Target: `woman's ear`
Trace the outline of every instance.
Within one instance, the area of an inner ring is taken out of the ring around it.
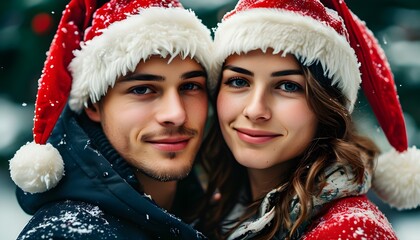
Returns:
[[[84,109],[87,115],[92,121],[96,122],[100,122],[101,120],[100,108],[98,104],[99,103],[89,103],[87,108]]]

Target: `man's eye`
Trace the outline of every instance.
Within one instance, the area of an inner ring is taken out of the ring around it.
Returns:
[[[302,90],[302,87],[299,85],[295,83],[291,82],[284,82],[278,85],[279,90],[280,89],[287,92],[296,92]]]
[[[249,86],[248,82],[244,79],[240,78],[235,78],[228,80],[225,84],[231,87],[236,88],[240,88]]]
[[[139,86],[134,88],[130,91],[135,94],[142,95],[149,94],[153,92],[151,88],[146,86]]]
[[[199,90],[201,88],[198,84],[192,83],[185,83],[187,84],[183,84],[180,88],[181,91]]]

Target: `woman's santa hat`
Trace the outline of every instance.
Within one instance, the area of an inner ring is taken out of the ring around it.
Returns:
[[[275,53],[285,54],[290,53],[296,55],[304,65],[309,66],[317,62],[321,64],[324,70],[324,75],[332,80],[331,84],[337,86],[348,99],[347,109],[352,113],[360,84],[388,140],[395,150],[380,156],[374,175],[373,188],[384,201],[399,209],[408,209],[420,206],[420,152],[414,147],[408,148],[405,124],[390,66],[379,44],[369,29],[348,8],[343,0],[240,0],[234,9],[225,15],[215,31],[215,56],[216,72],[220,73],[224,61],[229,55],[245,53],[257,49],[266,50],[271,47]]]
[[[96,0],[71,0],[65,9],[49,51],[40,80],[35,107],[34,128],[33,127],[34,141],[21,147],[10,161],[11,178],[22,190],[32,193],[43,192],[56,186],[64,174],[64,163],[58,151],[47,141],[64,107],[68,103],[71,109],[76,112],[81,112],[90,100],[93,104],[106,94],[108,88],[113,86],[118,77],[135,70],[136,66],[141,60],[145,61],[152,55],[158,55],[173,58],[179,55],[184,58],[194,58],[210,74],[212,43],[210,30],[200,21],[192,11],[184,9],[178,0],[112,0],[100,6]]]

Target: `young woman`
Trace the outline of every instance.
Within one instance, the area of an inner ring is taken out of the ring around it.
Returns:
[[[343,1],[325,3],[328,7],[316,0],[294,1],[244,1],[239,2],[233,11],[226,14],[215,33],[216,64],[219,68],[220,78],[215,87],[214,104],[218,118],[202,148],[202,162],[209,175],[206,199],[203,203],[197,226],[211,237],[233,239],[393,239],[397,238],[387,219],[365,195],[369,189],[379,149],[372,140],[357,133],[351,116],[361,79],[368,82],[363,87],[368,96],[377,84],[381,84],[381,88],[388,88],[383,82],[393,82],[387,63],[373,37],[363,24],[348,10]],[[408,149],[404,145],[405,129],[398,129],[402,134],[385,130],[390,126],[385,111],[379,113],[375,112],[391,143],[398,142],[402,145],[392,145],[401,152]],[[378,92],[387,98],[396,128],[404,125],[395,90],[386,93]],[[400,207],[416,207],[412,197],[410,204],[397,199],[388,201]],[[372,107],[386,106],[384,102],[373,97]],[[365,61],[359,70],[359,61]],[[344,28],[350,24],[351,30]]]

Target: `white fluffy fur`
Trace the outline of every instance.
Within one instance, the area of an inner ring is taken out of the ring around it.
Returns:
[[[117,78],[135,69],[140,60],[146,60],[152,55],[170,56],[172,58],[178,55],[194,58],[198,62],[207,70],[211,79],[210,72],[212,48],[212,41],[210,31],[196,16],[193,12],[182,8],[166,8],[153,7],[140,10],[139,14],[131,16],[124,20],[112,24],[104,30],[102,35],[96,37],[82,45],[80,50],[74,52],[75,56],[69,66],[73,79],[69,102],[70,108],[77,112],[85,107],[89,98],[94,102],[98,101],[106,93],[109,86],[113,86]]]
[[[14,181],[16,185],[26,192],[33,193],[37,193],[46,191],[56,186],[63,176],[64,174],[64,164],[61,156],[57,149],[56,149],[50,144],[42,145],[31,142],[21,147],[10,161],[10,172],[12,180]]]
[[[375,170],[373,181],[373,189],[382,200],[391,206],[400,210],[407,209],[411,209],[420,206],[420,152],[415,146],[402,153],[400,153],[393,149],[386,153],[381,155],[378,160],[378,164]]]
[[[309,65],[317,61],[321,63],[325,71],[325,75],[333,79],[333,84],[337,83],[339,87],[348,98],[350,103],[347,107],[351,113],[353,109],[354,105],[361,80],[358,61],[354,51],[350,46],[345,37],[341,36],[332,28],[312,18],[287,11],[275,9],[253,9],[243,12],[239,12],[228,18],[220,24],[215,32],[216,72],[220,72],[220,68],[227,57],[233,54],[245,53],[252,50],[261,49],[264,51],[268,48],[273,48],[275,53],[291,53],[302,57],[305,65]]]

